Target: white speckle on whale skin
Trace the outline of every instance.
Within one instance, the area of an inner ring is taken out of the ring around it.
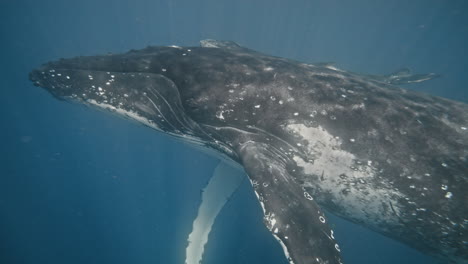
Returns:
[[[463,130],[467,130],[468,128],[463,126],[460,128]]]
[[[341,251],[338,244],[335,244],[335,248],[338,252],[342,252]]]
[[[216,115],[217,118],[221,120],[224,120],[224,115],[223,117],[224,111],[219,111]]]
[[[441,189],[444,190],[448,190],[448,186],[446,185],[441,185]]]
[[[70,76],[66,76],[66,79],[70,79]]]
[[[300,113],[296,112],[295,111],[294,116],[298,116],[299,114]]]
[[[444,198],[451,199],[453,196],[452,192],[447,192],[445,196],[446,197]]]
[[[281,105],[284,103],[283,100],[279,100],[278,104],[279,103]]]
[[[441,166],[445,167],[449,167],[448,166],[446,163],[442,163]]]
[[[364,109],[364,111],[366,107],[364,103],[360,103],[362,104],[358,104],[352,105],[351,109],[354,110]]]
[[[321,223],[325,223],[326,221],[324,217],[323,216],[319,216],[319,219]]]
[[[255,105],[254,107],[258,109],[259,107],[260,109],[261,105]]]
[[[272,71],[275,69],[271,67],[267,67],[262,70],[267,71]]]
[[[106,85],[110,85],[110,82],[106,82]]]
[[[272,218],[270,224],[271,222],[271,227],[273,227],[276,223],[276,219],[274,218]]]
[[[162,71],[165,72],[168,70],[164,68],[163,67]]]

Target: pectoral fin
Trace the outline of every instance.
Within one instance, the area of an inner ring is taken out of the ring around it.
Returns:
[[[193,223],[193,227],[188,239],[188,244],[186,250],[186,264],[197,264],[201,263],[205,246],[208,241],[208,237],[215,220],[218,215],[228,200],[238,188],[244,178],[244,172],[232,167],[224,162],[220,162],[214,172],[212,177],[203,191],[202,197],[202,201],[198,210],[198,214]]]
[[[339,248],[333,236],[333,232],[328,225],[325,215],[313,198],[298,185],[286,169],[286,165],[279,161],[276,155],[269,150],[269,145],[250,141],[237,150],[243,165],[251,181],[255,191],[264,211],[264,220],[267,227],[282,245],[286,255],[290,263],[301,264],[318,263],[325,264],[342,264]]]

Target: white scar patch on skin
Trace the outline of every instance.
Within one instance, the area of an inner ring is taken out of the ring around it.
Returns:
[[[303,187],[313,189],[320,194],[313,194],[318,197],[322,194],[331,194],[333,204],[338,207],[340,213],[352,219],[366,222],[373,226],[384,226],[390,224],[397,224],[400,211],[398,200],[402,198],[403,194],[391,188],[391,184],[378,177],[378,169],[374,167],[372,162],[366,162],[356,163],[359,159],[352,153],[342,149],[342,140],[334,136],[320,126],[316,127],[308,127],[303,124],[289,124],[285,128],[303,142],[307,142],[304,147],[308,157],[307,161],[297,154],[293,158],[297,165],[302,168],[306,176]]]

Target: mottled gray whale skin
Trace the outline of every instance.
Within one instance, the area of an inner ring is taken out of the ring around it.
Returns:
[[[227,42],[207,40],[199,47],[150,47],[121,54],[70,58],[47,63],[30,73],[30,79],[38,86],[44,87],[57,98],[76,101],[102,108],[137,121],[157,130],[214,150],[244,167],[264,211],[265,224],[282,246],[289,261],[296,264],[323,263],[335,264],[342,263],[338,246],[321,208],[407,244],[421,251],[439,258],[446,263],[468,263],[468,177],[468,105],[463,103],[395,87],[376,78],[344,71],[325,65],[313,65],[267,55]]]

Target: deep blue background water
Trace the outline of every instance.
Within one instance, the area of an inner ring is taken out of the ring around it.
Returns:
[[[0,88],[0,136],[2,140],[0,155],[0,263],[183,263],[187,238],[200,201],[200,194],[218,161],[170,138],[133,123],[81,106],[58,101],[28,81],[27,74],[32,68],[44,62],[62,57],[124,51],[149,45],[197,45],[199,40],[208,38],[234,40],[248,47],[271,54],[307,62],[336,61],[341,68],[367,73],[388,73],[405,65],[419,72],[433,72],[444,74],[442,78],[408,88],[467,102],[468,64],[468,5],[466,1],[424,0],[404,1],[365,0],[351,1],[323,0],[319,1],[241,0],[231,1],[213,0],[133,1],[65,0],[0,0]],[[221,213],[214,227],[206,250],[204,263],[249,264],[263,263],[286,264],[281,248],[263,226],[261,210],[246,181]],[[436,263],[432,259],[405,246],[342,220],[331,217],[346,263]]]

